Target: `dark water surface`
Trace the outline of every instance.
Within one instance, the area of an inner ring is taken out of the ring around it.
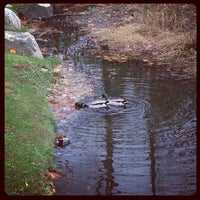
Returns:
[[[113,97],[121,97],[126,99],[129,103],[126,109],[122,108],[100,109],[93,109],[87,108],[75,111],[77,116],[69,122],[60,127],[65,130],[71,142],[68,146],[56,150],[55,160],[59,170],[62,172],[63,176],[59,180],[55,181],[56,189],[56,195],[193,195],[196,191],[196,87],[195,82],[184,80],[176,80],[165,75],[165,72],[158,68],[152,68],[144,67],[141,62],[111,63],[96,59],[87,52],[86,48],[89,44],[88,40],[83,36],[76,34],[78,30],[66,28],[66,36],[56,40],[58,49],[62,49],[62,53],[75,64],[77,71],[83,71],[93,80],[96,96],[100,96],[103,90]],[[94,99],[92,97],[85,100],[89,102]]]

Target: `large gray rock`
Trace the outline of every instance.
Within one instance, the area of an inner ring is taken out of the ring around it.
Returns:
[[[37,43],[34,37],[28,32],[21,33],[23,32],[21,32],[5,31],[5,48],[8,49],[15,49],[17,53],[17,54],[21,54],[29,56],[40,57],[38,58],[43,58],[43,56]]]
[[[6,30],[14,30],[21,29],[21,23],[19,17],[11,10],[7,8],[5,8],[4,11],[5,11],[4,16],[5,24],[4,26]]]
[[[53,16],[53,6],[52,8],[51,4],[25,4],[25,7],[24,14],[26,18],[48,18]]]

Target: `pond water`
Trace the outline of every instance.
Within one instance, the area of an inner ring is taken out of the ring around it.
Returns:
[[[78,35],[77,28],[64,27],[65,34],[56,39],[52,38],[53,43],[75,66],[75,70],[85,72],[92,81],[94,85],[94,92],[98,97],[104,91],[112,97],[123,97],[129,102],[126,108],[93,109],[89,108],[75,110],[76,116],[61,127],[67,134],[71,142],[68,146],[55,150],[55,161],[62,174],[61,178],[54,181],[56,189],[56,195],[193,195],[196,191],[196,87],[195,81],[183,80],[176,80],[166,75],[163,69],[159,67],[144,67],[140,61],[121,63],[110,63],[93,57],[87,50],[87,46],[90,45],[90,41],[82,35]],[[86,103],[94,100],[94,97],[88,97],[84,99]]]

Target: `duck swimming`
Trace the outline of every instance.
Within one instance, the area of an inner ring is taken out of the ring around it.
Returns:
[[[109,99],[108,95],[104,92],[102,93],[102,97],[106,99],[107,103],[107,105],[116,106],[126,106],[126,105],[128,102],[124,99],[120,98],[114,99]]]
[[[54,139],[54,143],[56,147],[63,147],[69,144],[70,142],[69,138],[67,137],[65,136],[67,135],[58,135],[60,136],[56,136]]]
[[[75,104],[75,108],[77,108],[77,109],[81,108],[90,107],[88,105],[82,102],[76,102]]]
[[[108,101],[106,100],[98,100],[91,103],[87,104],[86,104],[83,102],[77,102],[75,103],[75,107],[79,109],[82,108],[88,107],[89,108],[108,108],[108,104],[107,106]]]
[[[109,108],[109,104],[111,106],[117,106],[115,107],[122,106],[120,107],[124,106],[125,107],[128,102],[124,99],[120,98],[114,99],[109,99],[107,94],[104,92],[103,94],[102,92],[102,97],[106,99],[104,100],[97,100],[91,103],[87,104],[85,103],[80,101],[75,103],[75,108],[79,109],[82,108],[87,108],[85,107],[92,108]]]

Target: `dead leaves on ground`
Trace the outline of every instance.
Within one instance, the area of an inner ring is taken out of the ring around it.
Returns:
[[[56,179],[61,177],[61,175],[56,172],[49,172],[49,176],[50,175],[52,179]]]
[[[17,63],[15,63],[14,62],[13,67],[18,70],[24,70],[28,68],[25,66],[25,65]]]
[[[75,102],[80,100],[87,96],[93,95],[93,87],[91,83],[85,74],[81,72],[76,72],[74,68],[74,66],[70,66],[66,67],[59,65],[54,69],[54,73],[58,75],[58,74],[62,74],[62,76],[60,76],[58,81],[54,86],[52,90],[53,95],[49,96],[48,100],[52,107],[54,111],[56,116],[59,120],[63,120],[65,121],[71,117],[71,115],[70,111],[74,110],[74,106]]]
[[[103,59],[110,62],[125,62],[129,59],[128,58],[127,56],[123,56],[111,55],[105,55],[104,54]]]

